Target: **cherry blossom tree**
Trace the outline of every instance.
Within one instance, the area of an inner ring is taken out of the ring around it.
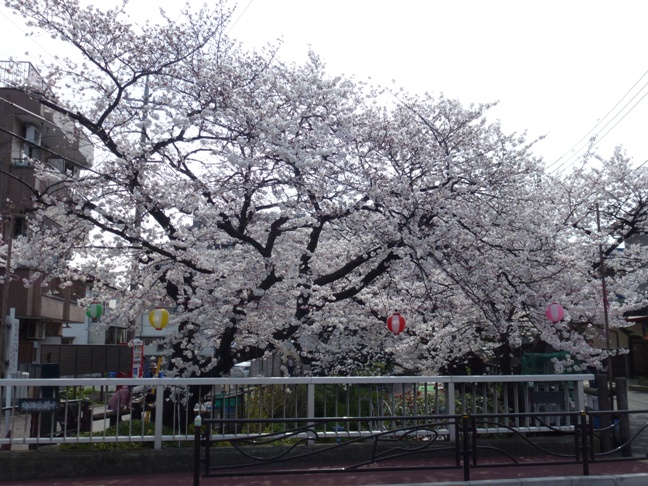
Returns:
[[[569,352],[570,360],[591,361],[594,352],[586,340],[601,333],[602,298],[599,245],[610,258],[623,240],[645,233],[646,171],[632,169],[619,153],[596,170],[579,171],[559,179],[545,173],[524,135],[506,134],[486,117],[490,104],[466,107],[443,97],[392,93],[339,76],[329,76],[322,61],[314,54],[302,65],[281,63],[272,45],[262,52],[246,52],[225,34],[230,15],[225,3],[158,24],[131,25],[124,16],[124,6],[105,11],[70,0],[7,0],[7,4],[42,30],[76,48],[76,56],[41,66],[45,82],[19,87],[87,133],[98,155],[95,165],[74,180],[46,165],[37,167],[39,177],[49,188],[32,191],[37,210],[31,216],[30,241],[17,241],[19,261],[65,282],[92,276],[98,296],[117,299],[119,310],[111,315],[133,320],[155,304],[176,307],[177,330],[168,338],[168,362],[173,373],[223,375],[237,362],[275,351],[296,356],[315,373],[351,373],[377,362],[431,374],[476,355],[497,361],[503,373],[515,372],[515,355],[535,342]],[[626,245],[623,257],[608,259],[610,295],[623,295],[610,304],[611,327],[625,326],[624,313],[644,306],[645,253],[639,245]],[[409,321],[405,332],[395,337],[384,327],[386,316],[398,309]],[[557,300],[569,311],[564,321],[553,326],[543,315],[547,304]],[[200,355],[206,348],[217,349],[213,358]],[[598,201],[601,231],[595,216]]]
[[[568,319],[558,327],[558,331],[545,340],[553,346],[570,352],[571,356],[582,359],[582,354],[605,357],[608,353],[599,354],[597,350],[587,350],[582,341],[594,337],[609,347],[610,335],[629,325],[627,317],[644,313],[647,305],[645,284],[648,280],[645,239],[648,226],[645,185],[647,173],[643,164],[633,169],[632,162],[619,148],[608,160],[596,156],[565,177],[551,179],[560,203],[560,211],[556,223],[562,226],[563,240],[562,261],[572,270],[556,280],[554,290],[557,299],[562,299],[569,311]],[[606,289],[603,283],[602,274],[606,277]],[[606,319],[611,333],[605,330]]]

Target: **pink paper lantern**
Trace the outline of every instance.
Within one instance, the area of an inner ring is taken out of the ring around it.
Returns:
[[[546,317],[554,324],[560,321],[564,318],[564,311],[563,307],[559,304],[554,302],[549,305],[546,311]]]
[[[388,329],[396,335],[397,335],[405,329],[405,320],[400,314],[396,312],[388,317],[386,322]]]

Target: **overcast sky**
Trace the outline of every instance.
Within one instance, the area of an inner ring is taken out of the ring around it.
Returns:
[[[596,132],[602,137],[598,143],[601,153],[608,157],[615,145],[623,145],[637,166],[648,159],[647,129],[648,111],[648,80],[647,32],[648,2],[641,0],[443,0],[240,0],[228,34],[249,47],[258,47],[278,39],[284,40],[280,53],[284,59],[304,62],[310,46],[325,61],[331,74],[345,74],[418,92],[442,93],[465,103],[500,101],[488,117],[500,120],[506,132],[528,132],[531,139],[544,134],[548,137],[538,144],[535,151],[549,165],[558,160],[573,164],[572,156]],[[25,26],[2,5],[0,11],[0,58],[24,59],[27,50],[33,58],[39,54],[48,57],[49,38],[24,39]],[[155,4],[177,13],[178,0],[130,0],[134,19],[150,15]]]

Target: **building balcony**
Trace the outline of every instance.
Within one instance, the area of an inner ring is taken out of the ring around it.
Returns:
[[[20,168],[28,168],[32,167],[32,162],[30,159],[24,158],[13,158],[11,162],[11,167]]]
[[[6,61],[0,61],[0,87],[13,87],[27,83],[31,85],[40,85],[41,87],[44,85],[42,77],[36,69],[30,62]]]

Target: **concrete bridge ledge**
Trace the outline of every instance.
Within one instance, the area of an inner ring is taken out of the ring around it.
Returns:
[[[586,476],[560,477],[534,478],[506,479],[483,480],[463,482],[447,482],[419,483],[409,484],[406,486],[457,486],[460,484],[463,486],[644,486],[648,485],[648,474],[630,474],[628,475]],[[385,485],[388,486],[404,486],[402,485]]]

